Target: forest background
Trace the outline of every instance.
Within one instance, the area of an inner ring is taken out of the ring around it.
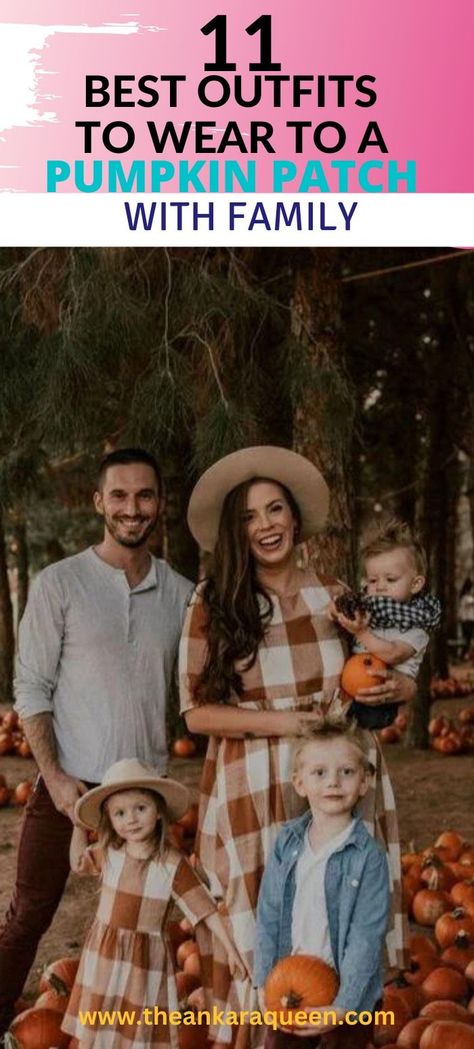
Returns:
[[[221,456],[244,445],[271,443],[295,448],[320,466],[332,492],[328,529],[305,553],[319,566],[356,586],[358,577],[357,544],[366,519],[392,510],[418,529],[428,554],[430,588],[440,596],[445,611],[422,674],[408,744],[426,747],[431,673],[447,676],[450,645],[456,637],[459,587],[472,570],[472,531],[474,516],[474,254],[402,249],[93,249],[3,249],[0,253],[0,699],[11,702],[15,625],[23,611],[32,574],[47,564],[95,542],[101,530],[91,508],[95,464],[107,450],[137,444],[154,452],[163,466],[168,501],[153,548],[186,576],[197,579],[200,555],[186,525],[186,503],[199,472]]]

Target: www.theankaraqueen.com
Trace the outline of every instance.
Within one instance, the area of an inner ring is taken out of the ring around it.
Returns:
[[[264,1011],[254,1010],[226,1011],[214,1006],[209,1010],[200,1010],[168,1011],[155,1006],[145,1008],[140,1011],[134,1010],[114,1011],[102,1010],[78,1011],[81,1025],[94,1028],[147,1026],[152,1027],[161,1025],[178,1026],[238,1026],[248,1024],[252,1026],[267,1026],[274,1029],[281,1028],[292,1029],[310,1024],[316,1028],[334,1026],[345,1023],[351,1026],[358,1024],[365,1026],[393,1025],[395,1021],[394,1014],[391,1010],[359,1011],[348,1010],[343,1021],[334,1010],[312,1010],[308,1013],[302,1010]]]

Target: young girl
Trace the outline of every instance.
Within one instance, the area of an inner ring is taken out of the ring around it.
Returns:
[[[166,939],[166,922],[174,902],[193,926],[203,921],[221,942],[227,954],[230,967],[241,979],[244,975],[242,963],[227,933],[213,900],[185,858],[166,842],[167,822],[179,819],[189,807],[188,790],[177,781],[159,775],[149,766],[136,759],[125,759],[114,764],[105,775],[102,785],[89,791],[76,802],[76,819],[82,826],[75,826],[71,847],[71,867],[76,873],[101,875],[101,889],[98,910],[84,946],[76,979],[63,1023],[64,1031],[77,1038],[80,1049],[96,1046],[102,1049],[179,1049],[179,1027],[163,1022],[153,1025],[153,1007],[170,1012],[179,1008],[171,954]],[[98,830],[98,844],[89,846],[85,828]],[[83,1014],[97,1010],[109,1013],[105,1023]]]

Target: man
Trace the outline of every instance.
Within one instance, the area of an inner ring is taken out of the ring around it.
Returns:
[[[185,609],[192,589],[191,584],[162,561],[151,556],[146,545],[160,514],[162,495],[161,475],[154,457],[138,448],[113,451],[101,464],[94,503],[105,524],[100,544],[48,567],[35,579],[20,630],[15,690],[16,707],[24,723],[24,729],[40,771],[25,816],[19,848],[17,883],[0,939],[0,1036],[6,1029],[35,956],[39,940],[49,926],[62,895],[69,870],[69,848],[75,802],[88,786],[100,782],[107,767],[123,757],[138,757],[165,772],[167,760],[165,709]]]

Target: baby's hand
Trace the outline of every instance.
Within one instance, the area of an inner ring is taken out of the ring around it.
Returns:
[[[356,636],[364,631],[367,627],[369,623],[369,614],[358,611],[355,614],[354,618],[349,618],[340,612],[336,612],[336,619],[340,626],[349,633],[354,636]]]
[[[240,980],[244,980],[248,975],[245,964],[237,951],[233,948],[228,948],[228,965],[231,976]]]

